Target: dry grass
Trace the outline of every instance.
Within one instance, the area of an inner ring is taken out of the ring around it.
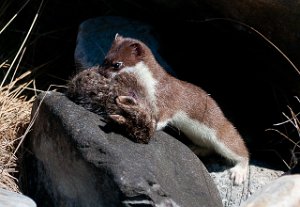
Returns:
[[[274,131],[278,133],[289,142],[293,145],[290,149],[291,156],[290,160],[283,160],[283,161],[287,167],[289,169],[293,168],[299,162],[300,158],[300,121],[298,117],[300,114],[300,112],[295,113],[292,108],[288,106],[289,111],[289,115],[283,112],[282,114],[286,119],[286,120],[280,123],[274,124],[275,128],[277,126],[286,125],[290,125],[294,128],[296,132],[296,136],[290,137],[288,134],[281,131],[277,129],[268,129],[266,130]],[[300,105],[300,99],[297,97],[295,97],[297,100]]]
[[[0,88],[0,164],[1,170],[0,183],[0,187],[17,192],[19,192],[17,180],[14,175],[17,171],[16,167],[18,167],[16,163],[17,159],[15,155],[16,148],[19,143],[24,132],[30,120],[31,109],[34,97],[28,100],[27,101],[27,97],[23,96],[22,91],[33,81],[30,81],[27,83],[16,86],[16,83],[23,78],[27,76],[31,72],[26,72],[14,81]],[[5,69],[7,65],[3,65],[0,69]]]
[[[7,60],[0,64],[0,70],[3,70],[3,74],[5,74],[0,84],[0,174],[0,187],[12,191],[19,192],[17,178],[13,177],[17,174],[17,160],[16,153],[20,145],[29,129],[30,115],[33,101],[35,97],[29,98],[24,95],[23,91],[29,88],[31,84],[35,85],[33,80],[25,81],[25,78],[31,73],[30,71],[22,72],[18,70],[24,54],[26,50],[26,44],[35,24],[40,12],[44,0],[42,0],[29,28],[20,46],[16,45],[17,51],[13,58],[7,58]],[[11,19],[0,28],[0,36],[10,26],[18,15],[28,4],[29,0],[27,0],[11,18]],[[9,6],[14,6],[11,1],[6,0],[1,7],[0,17],[4,16]]]

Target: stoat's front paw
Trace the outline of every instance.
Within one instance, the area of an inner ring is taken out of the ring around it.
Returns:
[[[242,163],[238,163],[237,165],[233,167],[229,170],[230,174],[230,179],[232,179],[235,186],[236,185],[240,185],[247,179],[248,171],[248,164]]]

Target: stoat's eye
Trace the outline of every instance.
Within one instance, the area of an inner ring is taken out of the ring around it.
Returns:
[[[119,69],[123,64],[123,62],[115,62],[117,63],[113,63],[112,66],[114,69]]]

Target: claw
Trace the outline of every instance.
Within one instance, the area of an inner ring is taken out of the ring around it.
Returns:
[[[123,116],[119,115],[109,115],[110,118],[114,121],[120,124],[124,124],[126,121],[126,120]]]
[[[230,169],[230,179],[232,179],[234,183],[234,185],[241,185],[247,178],[248,167],[244,165],[243,166],[240,162],[240,164],[238,164],[234,167]]]
[[[134,97],[128,96],[118,96],[116,99],[117,104],[120,105],[137,105],[137,103],[136,99],[132,98]]]

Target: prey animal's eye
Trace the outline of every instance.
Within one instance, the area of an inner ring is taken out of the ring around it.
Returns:
[[[112,66],[114,69],[119,69],[123,64],[123,62],[115,62],[117,63],[113,63]]]

